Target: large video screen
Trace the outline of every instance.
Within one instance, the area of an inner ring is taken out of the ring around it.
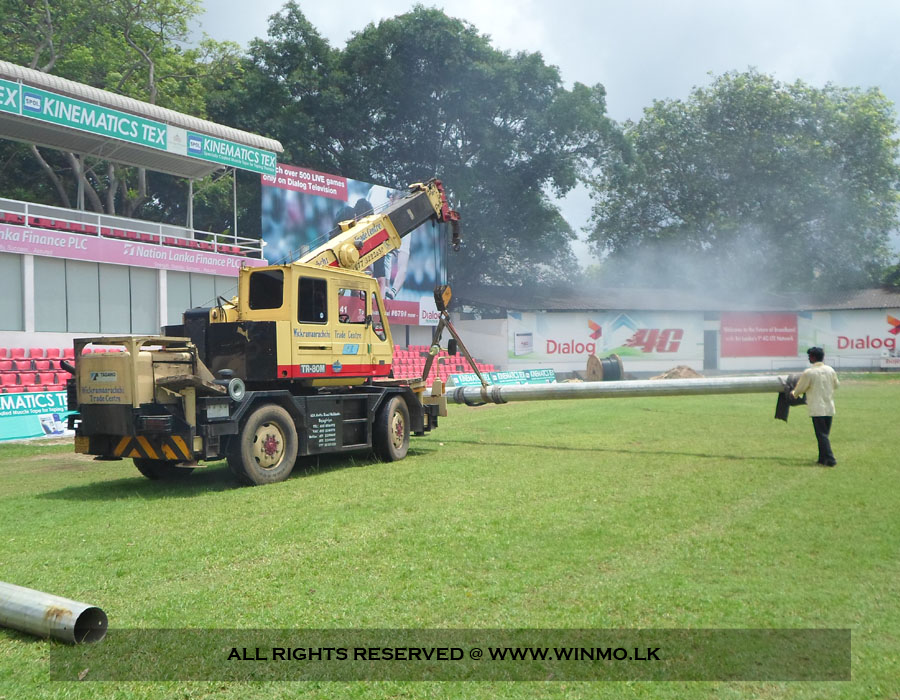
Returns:
[[[273,265],[289,262],[327,242],[338,231],[337,226],[340,221],[361,217],[381,210],[404,191],[285,164],[278,164],[275,175],[262,175],[262,233],[265,259]],[[403,246],[372,265],[366,272],[378,279],[391,324],[420,325],[437,325],[437,315],[433,295],[434,286],[446,283],[444,224],[426,223],[403,238]]]

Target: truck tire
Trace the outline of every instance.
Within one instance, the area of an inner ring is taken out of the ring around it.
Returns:
[[[134,458],[133,461],[135,466],[142,475],[152,480],[172,480],[184,478],[193,471],[193,467],[179,467],[174,462],[162,460],[155,460],[147,458]]]
[[[232,444],[227,455],[227,460],[229,467],[238,480],[249,485],[261,485],[285,480],[291,472],[297,457],[298,443],[296,428],[290,414],[282,407],[272,404],[266,404],[258,408],[249,415]]]
[[[405,400],[400,396],[394,396],[386,401],[377,414],[373,428],[373,448],[376,455],[383,461],[395,461],[403,459],[408,452],[410,432],[410,421],[409,410]]]

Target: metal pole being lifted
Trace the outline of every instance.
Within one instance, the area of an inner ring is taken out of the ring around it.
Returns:
[[[42,637],[51,637],[70,643],[98,642],[104,638],[107,631],[108,622],[106,614],[98,607],[12,584],[0,581],[0,625]]]
[[[672,396],[753,393],[781,393],[792,386],[787,376],[767,376],[699,378],[656,380],[647,380],[521,385],[497,385],[460,387],[448,389],[446,396],[448,402],[473,406],[488,403],[500,404],[518,401],[554,400],[597,398],[624,398],[648,396]]]

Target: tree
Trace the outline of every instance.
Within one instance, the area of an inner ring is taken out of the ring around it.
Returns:
[[[509,54],[498,50],[471,25],[420,5],[403,15],[372,24],[353,36],[342,51],[332,48],[321,38],[294,2],[288,2],[281,13],[271,18],[268,39],[252,43],[243,81],[230,94],[220,93],[214,103],[217,117],[241,119],[241,128],[276,135],[285,147],[287,162],[397,187],[436,176],[443,179],[464,218],[464,246],[462,254],[451,256],[451,275],[455,284],[502,283],[523,284],[571,278],[579,271],[568,242],[575,236],[550,197],[568,192],[606,157],[616,131],[606,116],[603,86],[564,88],[557,68],[545,64],[539,53]]]
[[[569,244],[575,235],[550,197],[566,194],[606,155],[616,129],[605,115],[605,92],[602,86],[564,88],[557,68],[546,65],[539,53],[510,54],[498,50],[472,25],[419,5],[407,13],[366,27],[349,41],[340,62],[350,104],[357,106],[357,122],[346,136],[346,147],[365,159],[370,178],[396,184],[435,175],[445,180],[464,217],[465,244],[462,253],[451,257],[451,278],[456,285],[499,284],[529,284],[573,279],[579,271]]]
[[[626,155],[595,182],[594,228],[590,237],[606,259],[602,269],[604,280],[663,286],[681,285],[737,289],[802,290],[867,284],[880,279],[887,257],[887,235],[898,223],[898,185],[900,181],[895,115],[891,104],[880,91],[835,87],[814,88],[799,81],[788,86],[753,70],[744,73],[730,72],[715,79],[709,88],[696,88],[687,101],[656,101],[639,122],[625,124]]]

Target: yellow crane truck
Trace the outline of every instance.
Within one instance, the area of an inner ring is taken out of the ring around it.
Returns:
[[[446,415],[445,397],[426,395],[426,380],[391,380],[392,338],[377,280],[363,270],[401,245],[402,238],[427,221],[451,223],[455,248],[459,244],[458,213],[451,209],[440,180],[416,184],[382,211],[341,223],[332,239],[288,264],[240,269],[238,295],[230,300],[220,299],[215,307],[186,310],[181,325],[164,327],[162,336],[78,338],[68,402],[74,415],[75,451],[107,459],[132,458],[139,472],[152,479],[180,477],[206,461],[225,459],[238,480],[252,485],[286,480],[298,457],[370,449],[384,461],[402,460],[408,451],[410,433],[420,436],[437,426],[439,416]],[[448,295],[435,294],[442,311]]]

